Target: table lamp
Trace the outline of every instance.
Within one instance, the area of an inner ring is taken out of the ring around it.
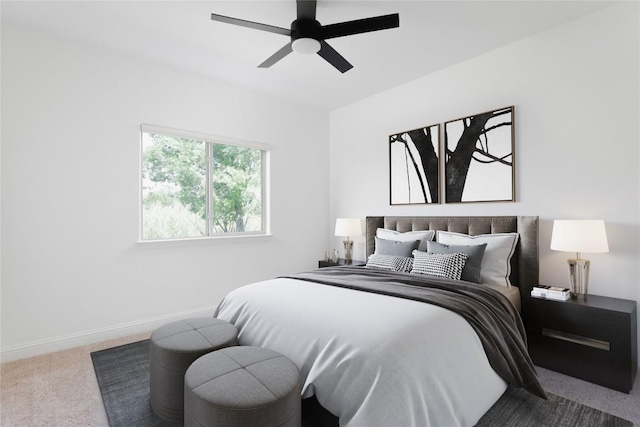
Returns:
[[[600,220],[554,220],[550,249],[559,251],[576,252],[576,259],[568,259],[570,274],[570,289],[571,297],[575,299],[579,296],[587,297],[590,261],[580,257],[581,252],[592,253],[604,253],[609,251],[604,221]]]
[[[345,252],[345,263],[350,264],[352,260],[353,241],[348,238],[351,236],[361,236],[362,234],[361,222],[359,218],[336,218],[335,235],[338,236],[346,236],[347,238],[343,241]]]

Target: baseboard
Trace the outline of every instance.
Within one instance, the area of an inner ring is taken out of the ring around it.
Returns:
[[[168,322],[185,318],[201,316],[212,316],[217,306],[204,307],[192,310],[117,325],[43,340],[34,341],[29,343],[3,348],[0,352],[0,362],[6,362],[72,348],[151,331]]]

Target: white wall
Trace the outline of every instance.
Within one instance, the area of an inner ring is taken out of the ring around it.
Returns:
[[[640,191],[638,25],[638,3],[629,1],[333,112],[329,121],[323,113],[148,62],[122,56],[2,23],[1,173],[2,197],[1,343],[3,360],[149,328],[172,315],[189,315],[210,309],[230,290],[245,283],[313,267],[327,245],[338,247],[340,239],[331,235],[330,225],[336,216],[396,215],[539,215],[541,219],[541,282],[566,283],[568,254],[548,250],[552,221],[557,218],[603,218],[607,224],[611,253],[592,254],[591,293],[640,300]],[[272,145],[272,238],[147,248],[135,243],[138,235],[138,127],[141,122],[264,142]],[[388,134],[509,105],[516,105],[517,202],[423,206],[388,206]],[[357,241],[355,258],[363,258],[363,239]]]
[[[589,293],[640,300],[640,257],[639,140],[639,15],[637,2],[625,2],[527,39],[332,112],[330,123],[331,217],[378,215],[540,215],[540,281],[545,284],[568,285],[568,254],[549,250],[553,219],[605,219],[610,247],[610,253],[584,255],[592,261]],[[517,202],[513,203],[389,206],[388,135],[515,104]],[[363,238],[356,240],[354,259],[364,259]]]
[[[171,315],[208,313],[227,292],[243,284],[314,267],[328,245],[328,115],[191,74],[3,23],[2,32],[2,280],[1,333],[4,360],[151,328]],[[271,144],[271,237],[206,242],[189,245],[137,245],[139,229],[139,123],[146,123]]]

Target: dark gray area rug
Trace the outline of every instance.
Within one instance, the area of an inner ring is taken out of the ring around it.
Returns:
[[[165,422],[154,414],[150,407],[149,398],[149,340],[140,341],[91,353],[91,357],[108,419],[110,427],[127,427],[131,426],[142,427],[174,427],[169,423]]]
[[[176,425],[167,423],[155,416],[149,405],[149,340],[134,343],[91,353],[94,368],[109,422],[110,427],[172,427]],[[523,390],[509,387],[504,394],[482,418],[477,425],[481,427],[540,427],[544,426],[553,427],[633,427],[631,422],[601,411],[549,393],[549,400],[540,399]],[[316,426],[337,425],[336,418],[329,414],[318,413],[318,405],[311,402],[303,406],[304,426]]]

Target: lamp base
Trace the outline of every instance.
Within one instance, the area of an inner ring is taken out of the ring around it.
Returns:
[[[343,243],[345,251],[345,255],[344,260],[345,258],[345,264],[351,264],[352,260],[353,242],[353,241],[347,239],[343,241]]]
[[[585,259],[568,259],[567,261],[569,265],[570,279],[570,294],[572,299],[576,299],[580,296],[586,299],[588,292],[589,271],[590,265],[590,261]]]

